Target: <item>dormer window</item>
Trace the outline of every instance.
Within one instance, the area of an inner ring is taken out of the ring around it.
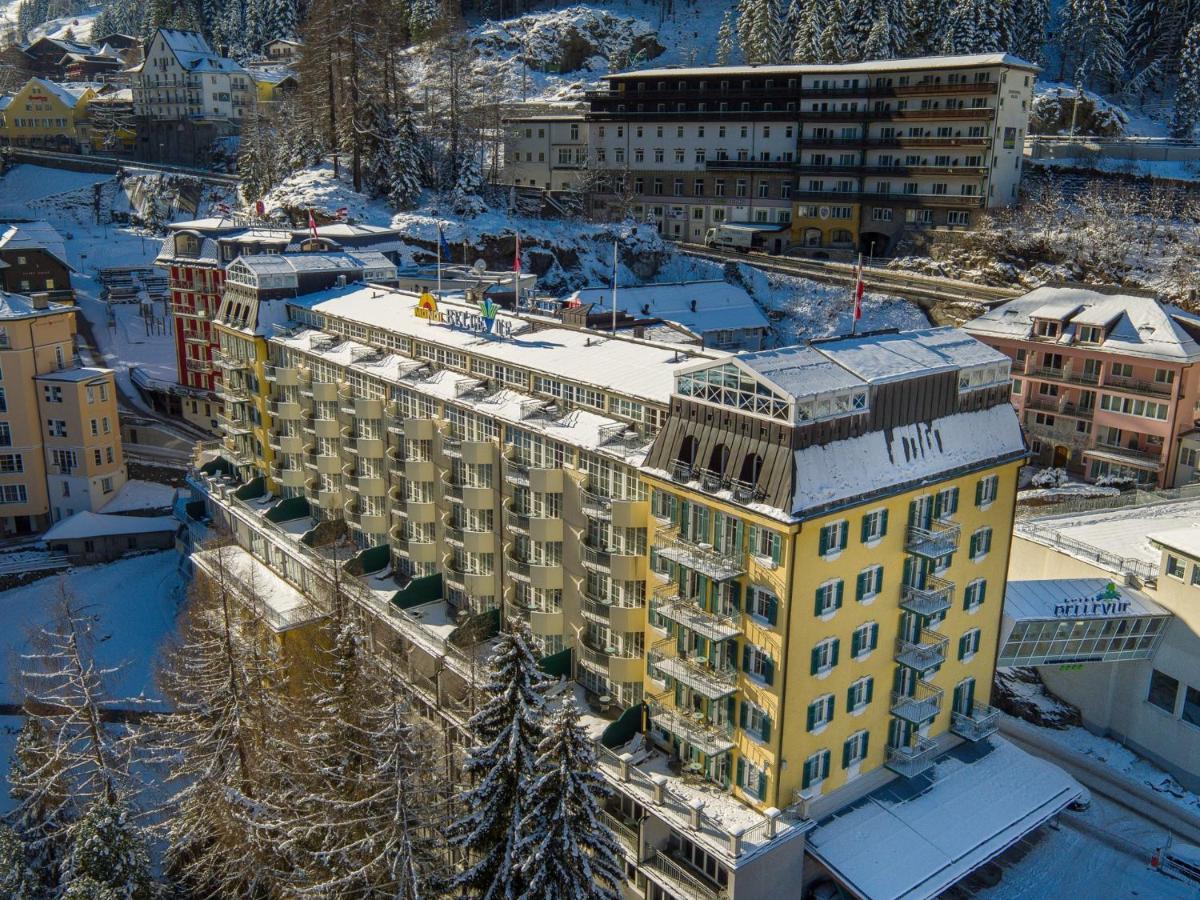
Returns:
[[[1060,332],[1060,322],[1049,320],[1037,320],[1034,324],[1034,334],[1039,337],[1046,338],[1057,338]]]
[[[1079,325],[1077,334],[1079,343],[1100,344],[1103,342],[1105,336],[1103,327],[1092,325]]]

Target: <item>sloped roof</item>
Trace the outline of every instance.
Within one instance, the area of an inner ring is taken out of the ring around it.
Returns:
[[[1078,324],[1105,325],[1110,329],[1103,344],[1088,349],[1173,362],[1190,362],[1200,360],[1200,343],[1180,324],[1185,322],[1193,329],[1200,324],[1194,315],[1150,296],[1116,291],[1103,291],[1083,285],[1044,286],[993,309],[963,326],[963,330],[973,335],[1018,340],[1032,339],[1035,318],[1052,319],[1066,323],[1058,343],[1068,346],[1074,345]]]
[[[239,72],[243,71],[236,61],[220,56],[209,46],[203,36],[198,32],[169,29],[159,29],[157,33],[182,67],[190,71],[209,72]]]
[[[61,235],[47,222],[38,221],[10,224],[0,223],[0,250],[40,249],[49,253],[64,265],[73,270],[68,258],[65,243]]]
[[[769,322],[752,297],[743,288],[721,280],[700,281],[654,284],[618,289],[616,300],[618,308],[632,315],[652,316],[680,324],[697,334],[724,329],[769,328]],[[576,290],[565,302],[590,303],[599,308],[610,308],[612,301],[612,287],[595,287]]]
[[[43,535],[43,539],[48,541],[163,532],[174,532],[180,524],[171,516],[148,517],[144,516],[109,515],[86,511],[82,511],[58,522]]]
[[[34,308],[31,298],[22,294],[10,293],[0,290],[0,320],[25,318],[32,316],[50,315],[70,311],[72,307],[56,303],[49,303],[47,309],[39,310]]]
[[[656,77],[711,75],[715,77],[771,74],[780,73],[786,75],[855,73],[860,72],[926,70],[1001,65],[1006,65],[1036,71],[1041,67],[1014,55],[1005,53],[982,53],[881,60],[834,64],[800,64],[691,67],[663,67],[602,76],[609,81]]]

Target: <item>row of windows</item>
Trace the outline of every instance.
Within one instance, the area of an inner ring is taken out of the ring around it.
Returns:
[[[835,637],[825,639],[815,644],[811,651],[810,660],[810,674],[817,676],[826,676],[839,664],[841,639]],[[878,624],[870,622],[859,626],[852,635],[851,648],[852,658],[857,659],[869,654],[878,644]],[[979,648],[981,639],[981,628],[971,628],[960,637],[958,645],[958,661],[966,661],[972,658]]]

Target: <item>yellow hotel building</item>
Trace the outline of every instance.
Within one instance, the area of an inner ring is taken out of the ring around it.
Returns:
[[[246,370],[267,397],[269,459],[260,440],[208,447],[190,482],[214,520],[235,538],[239,566],[274,579],[266,623],[281,634],[312,622],[339,558],[350,577],[338,581],[367,621],[380,661],[461,747],[480,660],[502,619],[527,621],[560,685],[581,704],[614,796],[606,813],[627,854],[630,895],[656,900],[774,897],[782,880],[797,888],[826,877],[871,897],[878,872],[844,849],[835,829],[855,804],[900,779],[942,804],[1003,782],[1004,822],[982,817],[941,840],[948,857],[918,879],[933,895],[1065,806],[1079,789],[1068,777],[995,736],[998,714],[989,703],[1019,468],[1027,453],[1011,403],[1008,358],[954,329],[884,332],[741,355],[607,334],[502,312],[489,325],[475,308],[441,299],[437,319],[417,316],[417,295],[373,284],[332,289],[289,304],[290,324],[265,337],[267,365]],[[888,846],[931,845],[897,825]],[[358,552],[352,561],[328,540],[342,528]],[[214,561],[203,551],[196,569],[211,573]]]

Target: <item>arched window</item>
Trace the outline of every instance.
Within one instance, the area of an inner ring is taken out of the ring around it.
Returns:
[[[710,454],[708,465],[708,471],[713,474],[719,476],[723,475],[726,466],[728,462],[729,452],[727,448],[724,444],[717,444],[713,448]]]
[[[762,458],[757,454],[747,454],[744,458],[738,478],[739,481],[746,485],[756,485],[762,467]]]
[[[686,435],[681,443],[677,457],[677,462],[682,465],[689,466],[694,465],[697,446],[697,440],[695,436],[691,435]]]

